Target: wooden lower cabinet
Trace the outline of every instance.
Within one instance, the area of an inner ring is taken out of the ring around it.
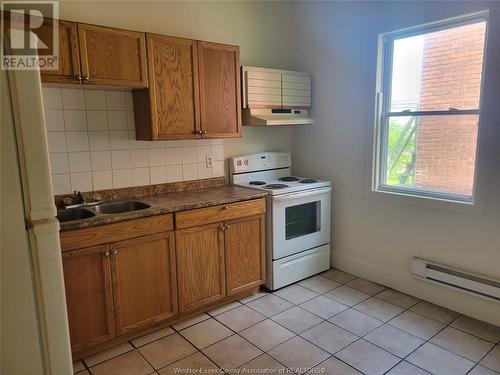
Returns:
[[[77,351],[96,344],[107,341],[115,336],[115,330],[113,312],[111,275],[108,246],[98,246],[66,252],[62,254],[70,335],[72,350]]]
[[[265,199],[257,199],[175,213],[176,230],[173,231],[173,214],[168,214],[104,225],[98,228],[90,228],[61,232],[61,244],[70,334],[73,353],[79,356],[104,346],[108,340],[121,341],[127,336],[131,337],[164,321],[172,321],[185,315],[213,307],[218,302],[229,301],[254,290],[265,281]]]
[[[115,319],[116,334],[121,335],[150,326],[155,323],[169,318],[177,314],[177,295],[174,236],[173,232],[167,232],[124,241],[110,245]]]
[[[257,286],[265,282],[265,215],[258,215],[256,216],[243,218],[224,222],[226,229],[224,232],[225,244],[225,259],[226,275],[227,295],[236,294],[246,289]]]
[[[176,246],[178,277],[178,289],[179,313],[185,313],[216,301],[226,296],[225,283],[224,250],[223,232],[221,223],[216,223],[207,225],[176,231]]]

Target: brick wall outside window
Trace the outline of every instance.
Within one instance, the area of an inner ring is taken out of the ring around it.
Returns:
[[[477,109],[479,104],[485,30],[485,22],[436,32],[425,35],[424,41],[422,78],[419,110],[445,110],[449,108],[466,109]],[[418,119],[418,129],[416,146],[415,187],[423,189],[468,195],[472,193],[476,148],[478,115],[466,116],[423,116]]]

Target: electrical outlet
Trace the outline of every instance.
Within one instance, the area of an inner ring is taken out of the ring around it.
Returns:
[[[211,154],[207,154],[206,157],[206,165],[207,169],[208,167],[212,167],[213,165],[212,155]]]

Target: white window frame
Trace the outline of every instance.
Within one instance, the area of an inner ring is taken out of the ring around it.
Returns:
[[[478,159],[482,96],[484,85],[487,40],[488,34],[488,18],[489,10],[474,13],[410,28],[381,34],[378,37],[377,80],[373,161],[372,166],[372,191],[387,194],[428,199],[468,205],[475,205],[477,198],[477,183]],[[474,109],[456,109],[428,111],[412,111],[390,112],[391,101],[392,61],[394,40],[475,23],[485,21],[486,23],[485,40],[484,44],[482,72],[479,103],[479,107]],[[478,115],[478,135],[476,141],[476,153],[472,196],[468,196],[413,188],[389,185],[384,183],[387,169],[387,155],[386,134],[390,117],[438,115],[472,115]]]

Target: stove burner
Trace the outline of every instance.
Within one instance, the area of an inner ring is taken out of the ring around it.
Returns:
[[[271,184],[267,185],[263,188],[270,189],[280,189],[288,187],[288,185],[284,184]]]
[[[289,181],[287,182],[295,181],[299,181],[299,178],[292,176],[287,176],[285,177],[279,178],[279,181]]]
[[[311,183],[315,183],[318,181],[314,179],[304,179],[299,182],[301,183],[307,184]]]
[[[249,185],[264,185],[267,183],[263,181],[251,181],[250,180]]]

